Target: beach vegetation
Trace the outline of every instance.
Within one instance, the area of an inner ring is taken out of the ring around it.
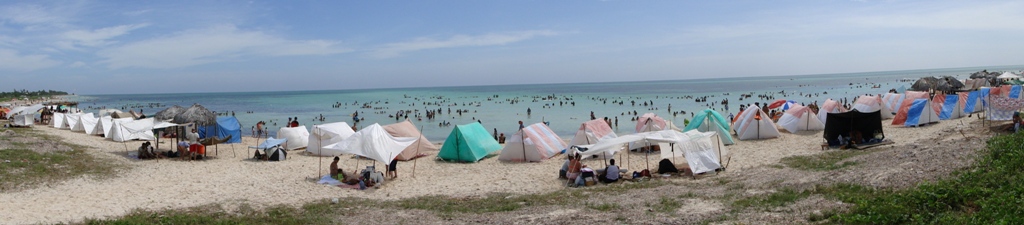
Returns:
[[[0,92],[0,99],[6,100],[9,99],[24,99],[33,100],[61,95],[68,95],[67,92],[51,90],[47,90],[29,91],[25,89],[19,90],[14,89],[10,92]]]
[[[783,188],[783,189],[767,194],[748,197],[737,200],[731,203],[733,208],[740,209],[754,207],[765,209],[784,206],[806,197],[810,195],[810,192],[802,191],[798,191],[788,188]]]
[[[59,138],[40,133],[30,129],[0,129],[0,132],[14,131],[15,135],[3,135],[0,139],[0,177],[0,191],[7,191],[30,187],[44,183],[70,179],[85,175],[100,178],[111,176],[122,166],[114,163],[98,159],[85,151],[87,147],[79,145],[63,142]]]

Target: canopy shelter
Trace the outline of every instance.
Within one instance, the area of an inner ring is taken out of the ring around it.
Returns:
[[[440,149],[424,136],[420,132],[410,120],[404,120],[406,121],[383,126],[384,129],[391,135],[395,137],[413,137],[418,139],[416,143],[407,147],[400,154],[395,157],[395,160],[405,161],[412,160],[424,155],[423,152],[430,151],[436,151]]]
[[[227,139],[222,143],[241,143],[241,125],[237,118],[228,116],[229,117],[218,117],[216,124],[198,127],[198,131],[200,138],[208,138],[215,137],[219,139]]]
[[[8,117],[11,118],[14,116],[23,115],[30,115],[38,112],[42,109],[46,107],[45,106],[41,104],[36,104],[34,105],[21,107],[21,106],[15,108],[8,112],[7,113]]]
[[[448,136],[440,150],[437,157],[443,160],[465,162],[476,162],[493,153],[502,149],[502,147],[480,123],[472,123],[463,125],[457,125]]]
[[[808,107],[800,105],[796,105],[787,110],[779,120],[777,124],[791,133],[795,133],[799,131],[808,130],[823,130],[825,127],[821,121],[817,119],[817,115]]]
[[[701,132],[693,130],[684,133],[673,130],[662,130],[660,131],[644,132],[640,133],[624,135],[615,138],[603,140],[593,145],[578,146],[579,149],[586,149],[586,151],[577,152],[574,154],[579,154],[584,157],[600,155],[612,151],[616,151],[621,149],[630,142],[638,142],[663,143],[669,144],[674,147],[667,149],[663,149],[662,152],[663,157],[674,157],[675,152],[683,152],[695,174],[710,171],[721,168],[721,155],[728,155],[723,145],[715,139],[710,139],[718,133],[712,132]],[[691,142],[698,138],[702,142],[695,144]],[[682,151],[675,150],[680,148]]]
[[[149,118],[138,120],[132,120],[125,118],[122,120],[114,120],[113,126],[111,130],[112,140],[118,142],[125,142],[131,140],[155,140],[155,135],[151,132],[154,128],[154,122],[153,118]]]
[[[507,141],[498,158],[502,161],[527,162],[539,162],[552,157],[556,155],[567,147],[560,137],[556,134],[547,126],[542,123],[536,123],[519,130]]]
[[[344,153],[352,154],[372,159],[381,162],[386,165],[390,164],[392,160],[407,147],[415,143],[419,139],[414,137],[393,137],[382,127],[376,123],[357,131],[351,136],[337,143],[322,147],[325,149],[330,149]]]
[[[876,138],[880,140],[884,140],[884,134],[881,121],[880,112],[876,111],[872,112],[867,112],[851,111],[842,113],[828,113],[828,123],[825,124],[825,129],[823,133],[823,138],[828,142],[830,146],[834,146],[839,145],[840,136],[848,137],[855,132],[860,133],[865,138]]]
[[[307,147],[305,151],[311,154],[319,156],[334,156],[339,155],[343,152],[327,149],[323,149],[322,147],[340,142],[355,133],[352,129],[350,125],[345,122],[337,122],[331,123],[317,125],[313,125],[310,131],[310,135],[308,136]]]
[[[1011,72],[1007,71],[996,77],[998,79],[1001,81],[1014,80],[1020,80],[1021,78],[1021,76],[1014,74]]]
[[[701,132],[708,132],[713,131],[718,133],[718,138],[720,138],[724,145],[730,145],[735,143],[731,135],[731,122],[716,111],[711,109],[705,109],[700,112],[696,113],[692,121],[688,124],[686,126],[684,131],[697,130]]]

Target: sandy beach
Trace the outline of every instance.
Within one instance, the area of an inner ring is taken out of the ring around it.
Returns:
[[[106,160],[128,165],[128,169],[121,171],[115,178],[101,179],[81,177],[65,181],[45,184],[31,189],[0,193],[0,220],[7,224],[72,222],[88,218],[103,218],[127,214],[135,209],[152,210],[184,208],[218,203],[230,209],[243,204],[258,208],[277,205],[297,206],[311,201],[337,197],[356,197],[372,199],[393,199],[432,195],[459,196],[479,196],[491,193],[543,193],[565,188],[564,181],[555,178],[562,163],[562,155],[540,163],[508,163],[499,161],[496,157],[487,158],[477,163],[451,163],[434,160],[435,152],[427,152],[429,156],[413,161],[399,163],[399,179],[388,181],[382,188],[363,191],[316,184],[319,173],[326,172],[331,158],[310,156],[302,150],[290,151],[288,160],[279,162],[256,161],[251,159],[253,152],[245,147],[256,144],[256,140],[248,137],[243,138],[243,143],[223,145],[208,148],[208,152],[214,158],[198,161],[162,160],[138,160],[126,155],[125,145],[133,152],[142,141],[118,143],[95,136],[43,126],[36,126],[32,128],[90,148],[89,153]],[[733,153],[728,170],[715,176],[732,176],[741,175],[755,168],[777,163],[783,157],[820,153],[821,131],[794,134],[783,132],[779,138],[739,142],[727,148]],[[894,141],[896,146],[906,143],[915,143],[924,138],[931,138],[940,130],[957,129],[974,118],[965,117],[916,128],[905,128],[888,125],[889,120],[883,120],[887,139]],[[632,170],[645,169],[648,162],[654,170],[660,157],[653,153],[646,162],[643,153],[629,153],[629,162],[619,162],[625,169]],[[362,169],[373,161],[343,156],[340,165],[345,170]],[[602,169],[604,163],[599,160],[585,160],[586,164]],[[170,141],[161,138],[161,149],[168,149]],[[705,182],[702,180],[680,179],[680,182]]]

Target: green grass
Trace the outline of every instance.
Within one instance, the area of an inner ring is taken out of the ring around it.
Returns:
[[[237,213],[231,213],[219,206],[208,206],[177,210],[157,211],[136,211],[122,217],[109,219],[91,219],[85,222],[91,224],[260,224],[334,224],[339,223],[331,220],[332,216],[346,216],[359,211],[345,208],[356,205],[360,208],[368,208],[374,210],[409,209],[424,210],[434,212],[441,218],[453,218],[459,213],[476,214],[513,211],[523,207],[555,205],[571,207],[582,205],[600,211],[610,211],[620,208],[616,203],[588,204],[586,196],[601,193],[614,193],[638,189],[653,188],[668,184],[665,181],[626,182],[610,185],[601,185],[594,187],[561,190],[548,193],[517,195],[500,193],[479,197],[464,197],[460,198],[441,196],[426,196],[396,200],[385,201],[356,198],[339,198],[340,204],[333,204],[325,200],[306,204],[300,208],[276,207],[265,210],[241,210]],[[659,201],[659,207],[673,207],[670,211],[680,208],[681,204],[673,199]]]
[[[13,137],[4,136],[0,140],[9,144],[8,148],[0,150],[0,191],[7,191],[37,185],[42,183],[63,180],[85,175],[92,175],[98,177],[112,176],[120,166],[99,160],[85,152],[86,147],[67,143],[60,142],[64,145],[68,146],[73,150],[69,151],[40,153],[30,150],[35,144],[22,142],[15,142]],[[59,138],[41,134],[30,129],[19,128],[15,129],[0,129],[0,133],[4,130],[13,130],[18,136],[27,136],[43,140],[60,140]]]
[[[652,205],[651,207],[662,213],[668,213],[673,212],[680,208],[683,204],[678,200],[670,197],[664,196],[662,196],[657,204]]]
[[[819,154],[803,156],[792,156],[783,158],[780,160],[783,165],[800,170],[817,171],[825,171],[834,170],[856,165],[856,162],[849,161],[841,163],[839,162],[851,157],[868,153],[870,151],[862,150],[845,150],[841,151],[832,151]]]
[[[1024,134],[1015,134],[994,137],[989,140],[986,149],[982,151],[974,167],[955,173],[953,177],[932,183],[924,184],[912,189],[895,191],[873,191],[853,186],[841,187],[836,189],[844,189],[831,192],[832,196],[855,205],[847,212],[832,216],[829,221],[846,224],[1024,224],[1024,167]]]

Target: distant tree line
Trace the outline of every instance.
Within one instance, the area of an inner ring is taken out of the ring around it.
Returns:
[[[68,95],[68,93],[63,91],[48,90],[30,91],[24,89],[20,90],[15,89],[11,92],[0,92],[0,100],[6,100],[14,98],[19,99],[27,98],[30,99],[36,99],[60,95]]]

